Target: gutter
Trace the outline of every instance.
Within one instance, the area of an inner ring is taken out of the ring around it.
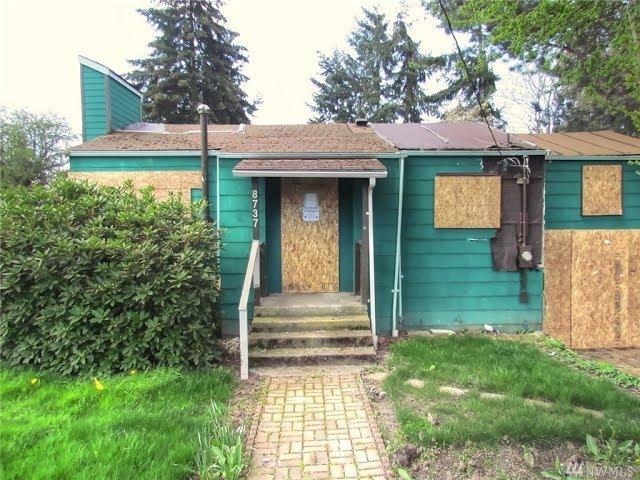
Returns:
[[[209,155],[215,155],[223,159],[354,159],[368,159],[372,158],[385,159],[398,159],[402,157],[419,156],[503,156],[534,155],[557,159],[574,159],[578,160],[599,159],[640,159],[640,155],[622,156],[617,157],[607,156],[585,157],[548,156],[546,150],[504,150],[500,152],[488,150],[401,150],[394,152],[342,152],[338,153],[314,152],[268,152],[264,153],[248,152],[229,153],[214,149],[209,149]],[[153,156],[196,156],[200,154],[200,150],[69,150],[69,156],[97,157],[110,156],[116,157]]]
[[[368,194],[368,209],[367,213],[368,219],[368,245],[369,267],[369,286],[370,308],[370,315],[374,350],[377,350],[378,346],[378,340],[376,320],[376,304],[375,281],[375,264],[374,245],[373,222],[373,190],[376,184],[376,179],[372,177],[369,179]]]
[[[220,159],[216,156],[216,224],[218,228],[218,233],[220,233],[221,224],[220,223],[220,165]],[[220,249],[220,242],[218,242],[219,246]]]
[[[308,178],[310,177],[321,178],[387,178],[387,171],[359,171],[337,170],[233,170],[233,177],[301,177]]]
[[[405,157],[400,157],[399,162],[399,188],[398,205],[397,226],[396,243],[393,292],[392,311],[392,337],[398,337],[397,316],[398,297],[400,280],[401,246],[401,234],[402,226],[403,204],[404,170],[404,163]],[[402,317],[401,312],[399,317]]]
[[[565,155],[547,154],[547,160],[554,161],[561,161],[565,160],[572,161],[640,161],[640,155],[636,154],[631,155],[581,155]]]

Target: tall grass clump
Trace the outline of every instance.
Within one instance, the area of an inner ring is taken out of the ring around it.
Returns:
[[[219,479],[230,480],[238,479],[247,465],[243,445],[243,433],[242,428],[234,428],[229,419],[226,411],[220,404],[212,402],[210,412],[210,420],[203,430],[198,433],[198,452],[196,456],[196,473],[199,480],[215,480]]]

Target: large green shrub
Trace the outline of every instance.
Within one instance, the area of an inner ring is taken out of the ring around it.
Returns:
[[[217,257],[218,240],[214,228],[200,219],[176,197],[156,203],[150,189],[138,194],[130,184],[120,187],[103,187],[59,178],[49,187],[8,187],[0,190],[1,251],[0,256],[1,285],[0,358],[12,364],[23,364],[64,373],[142,369],[152,366],[201,366],[215,361],[214,343],[218,321],[219,275]]]

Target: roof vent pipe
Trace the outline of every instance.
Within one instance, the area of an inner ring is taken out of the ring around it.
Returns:
[[[367,119],[362,118],[359,118],[355,120],[355,125],[359,127],[364,127],[368,126],[369,123]]]

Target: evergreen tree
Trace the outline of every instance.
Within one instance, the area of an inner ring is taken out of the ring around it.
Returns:
[[[335,122],[344,123],[352,121],[360,116],[357,106],[356,91],[356,81],[347,68],[347,54],[336,49],[330,57],[321,55],[319,65],[323,81],[312,79],[312,83],[316,86],[317,90],[313,95],[314,103],[312,107],[317,116],[310,121],[313,123]]]
[[[129,61],[136,69],[126,77],[145,92],[144,114],[148,121],[174,123],[193,123],[199,119],[195,106],[202,101],[211,108],[210,119],[213,123],[248,123],[248,116],[256,110],[256,104],[249,101],[241,86],[247,79],[241,72],[241,67],[247,60],[244,47],[235,44],[236,33],[226,28],[226,18],[220,13],[221,0],[157,0],[157,7],[138,10],[158,31],[158,37],[150,43],[151,54],[148,58]]]
[[[394,70],[392,74],[393,83],[391,88],[393,97],[396,104],[396,113],[403,122],[420,122],[423,111],[435,115],[434,102],[425,94],[424,83],[435,70],[445,65],[445,57],[431,57],[420,53],[420,44],[412,39],[408,31],[408,26],[402,14],[399,14],[395,22],[392,37]]]
[[[392,46],[388,31],[389,27],[384,15],[375,10],[363,9],[363,18],[357,22],[356,28],[347,40],[353,54],[338,50],[334,51],[330,57],[320,56],[321,79],[310,79],[317,89],[313,96],[313,104],[310,105],[316,116],[312,121],[319,122],[338,122],[353,121],[357,118],[365,118],[371,121],[384,122],[394,121],[395,115],[395,105],[392,98],[389,74],[392,68]]]
[[[499,78],[493,71],[492,64],[498,57],[496,50],[487,39],[487,34],[481,25],[472,24],[468,25],[460,20],[461,12],[466,0],[442,0],[456,34],[465,33],[468,41],[463,45],[462,39],[458,38],[464,60],[469,71],[468,76],[458,50],[443,56],[443,62],[439,65],[442,76],[447,79],[448,86],[429,96],[427,100],[432,105],[432,109],[439,110],[453,100],[458,100],[461,110],[472,111],[477,108],[479,113],[478,97],[484,114],[498,120],[500,116],[499,111],[494,107],[492,98],[496,91],[496,84]],[[440,21],[442,27],[447,33],[451,33],[439,0],[423,0],[424,5],[431,14]]]

